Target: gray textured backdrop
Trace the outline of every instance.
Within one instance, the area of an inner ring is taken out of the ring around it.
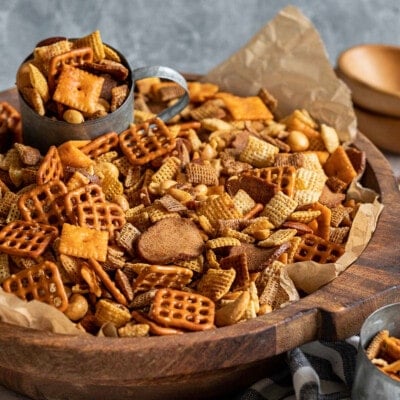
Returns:
[[[331,63],[334,64],[339,52],[353,45],[368,42],[400,45],[400,6],[397,0],[185,0],[0,0],[0,91],[14,85],[16,68],[23,59],[41,39],[51,36],[79,37],[99,29],[104,40],[125,53],[132,67],[160,64],[169,66],[185,72],[204,73],[241,47],[285,6],[289,4],[297,6],[314,24],[320,33],[326,47]]]

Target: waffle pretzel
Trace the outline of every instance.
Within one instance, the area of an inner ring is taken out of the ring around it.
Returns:
[[[115,231],[121,229],[126,222],[125,215],[121,207],[114,203],[79,203],[75,208],[76,222],[79,226],[86,227],[101,231],[104,230],[108,231],[109,235],[109,239],[113,239]]]
[[[67,189],[65,185],[62,181],[52,180],[45,184],[37,186],[26,192],[21,195],[18,200],[18,207],[24,220],[29,221],[33,221],[44,224],[61,226],[65,219],[64,205],[62,201],[63,197],[67,192]]]
[[[54,146],[50,146],[50,147],[40,165],[37,174],[37,184],[40,185],[44,184],[52,180],[61,180],[63,177],[63,168],[59,154],[57,148]]]
[[[157,118],[153,118],[139,125],[133,125],[128,129],[122,132],[119,136],[120,147],[122,151],[132,164],[137,165],[142,165],[168,153],[175,147],[176,143],[175,139],[167,127],[161,119]]]
[[[56,264],[49,261],[45,261],[42,263],[23,270],[13,275],[3,282],[3,287],[6,292],[12,293],[25,300],[38,300],[54,306],[61,311],[65,311],[68,306],[68,299]]]
[[[301,241],[294,256],[294,261],[313,261],[324,264],[324,263],[335,262],[344,252],[344,247],[338,244],[330,242],[320,237],[313,234],[304,234]]]
[[[35,258],[39,257],[44,251],[50,243],[54,240],[57,235],[57,229],[51,226],[27,221],[16,220],[9,223],[0,230],[0,251],[10,255],[23,256]]]
[[[94,183],[82,186],[70,191],[65,195],[64,199],[64,203],[66,211],[68,217],[71,222],[75,222],[76,217],[74,212],[77,205],[81,203],[91,204],[98,203],[104,203],[106,200],[103,192],[101,186]]]
[[[168,288],[158,289],[155,295],[151,308],[150,317],[158,323],[164,326],[168,327],[184,329],[192,331],[200,331],[214,328],[215,305],[210,299],[196,293],[185,292]]]
[[[133,290],[135,294],[148,291],[152,289],[165,288],[169,288],[180,289],[190,282],[193,275],[193,273],[190,269],[171,265],[167,266],[152,265],[143,269],[133,283]]]
[[[92,159],[96,159],[101,155],[106,153],[118,145],[118,134],[115,132],[109,132],[98,137],[92,140],[87,144],[80,149],[81,151]]]

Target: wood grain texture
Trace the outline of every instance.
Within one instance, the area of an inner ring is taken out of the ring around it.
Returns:
[[[283,353],[294,347],[316,339],[332,340],[345,338],[358,332],[365,318],[380,306],[400,301],[400,248],[396,240],[400,237],[400,195],[389,163],[376,147],[360,132],[355,143],[358,148],[366,152],[368,165],[363,178],[363,184],[379,192],[384,207],[375,232],[369,244],[358,260],[336,279],[316,292],[287,307],[264,316],[232,326],[209,331],[166,337],[127,339],[80,337],[68,337],[13,326],[0,322],[0,383],[35,399],[102,400],[124,399],[209,398],[225,395],[251,384],[282,362]],[[0,98],[18,106],[15,88],[0,94]]]

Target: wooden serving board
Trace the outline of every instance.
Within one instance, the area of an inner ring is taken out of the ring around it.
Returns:
[[[265,375],[267,370],[276,367],[276,363],[281,361],[280,355],[292,348],[317,339],[331,340],[342,339],[357,334],[365,318],[372,312],[383,305],[400,301],[400,195],[390,164],[382,154],[363,134],[359,133],[355,142],[358,148],[366,152],[367,166],[362,183],[380,193],[380,199],[384,206],[377,227],[369,244],[358,260],[336,279],[312,294],[284,308],[267,315],[232,326],[210,331],[165,337],[126,339],[82,337],[68,337],[13,326],[0,322],[0,383],[16,391],[21,392],[35,399],[120,399],[215,398],[248,385]],[[0,93],[0,101],[6,100],[18,108],[16,89],[11,89]]]

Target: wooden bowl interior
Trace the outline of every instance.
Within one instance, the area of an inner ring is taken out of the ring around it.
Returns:
[[[399,72],[400,62],[400,47],[380,45],[374,45],[363,45],[354,47],[346,51],[339,56],[338,62],[338,66],[342,72],[348,76],[348,77],[368,85],[372,90],[385,92],[385,93],[399,97],[399,105],[400,103],[400,76]]]

